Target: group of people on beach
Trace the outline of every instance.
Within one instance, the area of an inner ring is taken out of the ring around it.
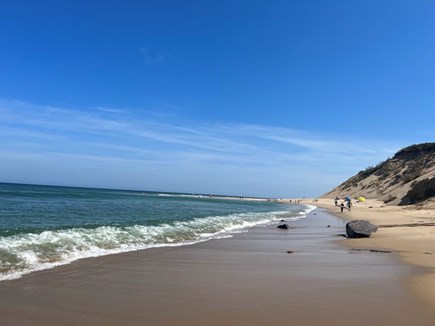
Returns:
[[[335,206],[339,206],[340,207],[340,211],[343,212],[344,208],[347,208],[349,212],[350,211],[352,206],[352,202],[350,198],[345,198],[345,200],[340,203],[342,204],[338,205],[338,201],[341,199],[338,197],[335,198],[335,199]],[[346,205],[345,203],[346,201]]]

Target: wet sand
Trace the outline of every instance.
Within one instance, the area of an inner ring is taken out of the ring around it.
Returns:
[[[343,245],[344,221],[317,208],[305,219],[288,223],[294,228],[280,231],[275,225],[257,227],[228,239],[215,240],[190,246],[155,249],[81,260],[69,265],[31,274],[17,280],[0,282],[0,310],[2,325],[276,325],[434,325],[435,314],[409,290],[409,279],[421,272],[419,268],[403,264],[391,254],[355,251]]]
[[[369,238],[355,239],[346,243],[355,248],[364,248],[390,250],[403,261],[409,264],[420,267],[421,272],[413,276],[410,281],[414,292],[429,303],[433,309],[435,306],[435,200],[429,201],[422,205],[397,206],[387,205],[381,201],[369,199],[364,202],[355,202],[351,211],[345,210],[341,214],[338,207],[334,207],[333,199],[321,199],[315,204],[326,209],[333,214],[347,220],[363,219],[368,220],[378,226],[378,231]]]

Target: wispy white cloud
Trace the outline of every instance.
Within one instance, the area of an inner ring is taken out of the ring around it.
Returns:
[[[124,187],[140,187],[139,182],[154,180],[155,184],[142,186],[149,189],[165,184],[167,189],[186,186],[181,190],[199,192],[199,189],[191,189],[189,185],[200,184],[200,180],[217,190],[222,189],[228,184],[228,189],[245,189],[245,194],[266,195],[277,182],[282,184],[276,192],[285,195],[286,187],[304,187],[311,190],[313,194],[324,191],[369,165],[375,164],[391,155],[401,146],[392,142],[362,139],[342,139],[334,135],[315,133],[311,131],[269,126],[242,124],[213,124],[194,122],[190,124],[179,124],[147,119],[141,116],[118,114],[117,109],[85,111],[33,104],[20,101],[0,100],[0,137],[8,141],[0,144],[3,158],[8,157],[10,162],[15,162],[16,169],[8,165],[8,178],[14,170],[16,175],[23,175],[23,170],[30,169],[30,165],[22,163],[19,158],[26,154],[46,168],[61,170],[74,169],[72,162],[79,162],[82,169],[76,173],[77,177],[88,178],[87,170],[92,172],[92,178],[86,181],[95,180],[97,186],[107,178],[116,178],[112,174],[123,173],[136,176],[117,182],[125,182]],[[48,171],[40,174],[51,179]],[[0,171],[0,180],[7,176]]]
[[[148,65],[160,63],[163,63],[165,60],[165,58],[161,52],[154,52],[152,53],[149,49],[142,47],[141,50],[142,55],[144,59],[145,64]]]
[[[128,111],[126,110],[111,108],[102,107],[98,107],[95,109],[99,111],[111,113],[124,114],[128,113]]]
[[[26,130],[22,128],[15,128],[0,126],[0,134],[4,136],[8,136],[16,138],[19,137],[38,139],[56,139],[56,137],[49,133],[36,131]]]

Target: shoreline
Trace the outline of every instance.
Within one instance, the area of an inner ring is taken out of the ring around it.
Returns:
[[[57,325],[66,323],[85,325],[189,325],[196,324],[219,325],[263,325],[272,323],[278,325],[349,325],[346,316],[358,315],[363,309],[369,313],[358,324],[386,325],[392,323],[399,325],[430,325],[435,315],[421,303],[415,300],[403,283],[418,271],[411,266],[398,263],[393,257],[381,253],[355,252],[346,248],[338,235],[344,231],[344,221],[320,209],[315,209],[304,219],[288,222],[292,228],[288,230],[278,230],[275,224],[254,227],[231,238],[213,240],[184,247],[160,248],[80,260],[68,265],[26,275],[19,279],[0,283],[0,312],[5,323],[13,325]]]

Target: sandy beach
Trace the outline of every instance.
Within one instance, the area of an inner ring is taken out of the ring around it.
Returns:
[[[435,204],[433,201],[425,204],[424,206],[413,205],[407,206],[390,206],[386,205],[381,201],[369,199],[364,202],[355,202],[350,212],[346,209],[341,214],[339,207],[334,207],[334,203],[333,199],[319,199],[316,203],[317,206],[322,207],[334,214],[347,220],[354,220],[359,219],[368,220],[378,226],[378,231],[369,238],[361,239],[353,239],[345,243],[351,246],[360,249],[373,249],[390,250],[396,256],[400,257],[404,262],[420,267],[421,272],[410,280],[413,289],[421,297],[428,301],[435,308]]]
[[[162,248],[81,260],[69,265],[30,274],[16,280],[0,282],[0,311],[3,325],[271,325],[432,325],[435,318],[430,305],[413,294],[408,285],[409,278],[417,285],[424,281],[423,267],[402,263],[391,254],[356,251],[343,244],[350,241],[342,237],[345,221],[317,208],[305,219],[287,222],[293,227],[288,230],[277,229],[276,224],[257,227],[228,239],[215,240],[186,247]],[[370,243],[374,247],[382,246],[378,239],[385,233],[381,231]],[[366,247],[370,244],[359,240],[360,246]]]

